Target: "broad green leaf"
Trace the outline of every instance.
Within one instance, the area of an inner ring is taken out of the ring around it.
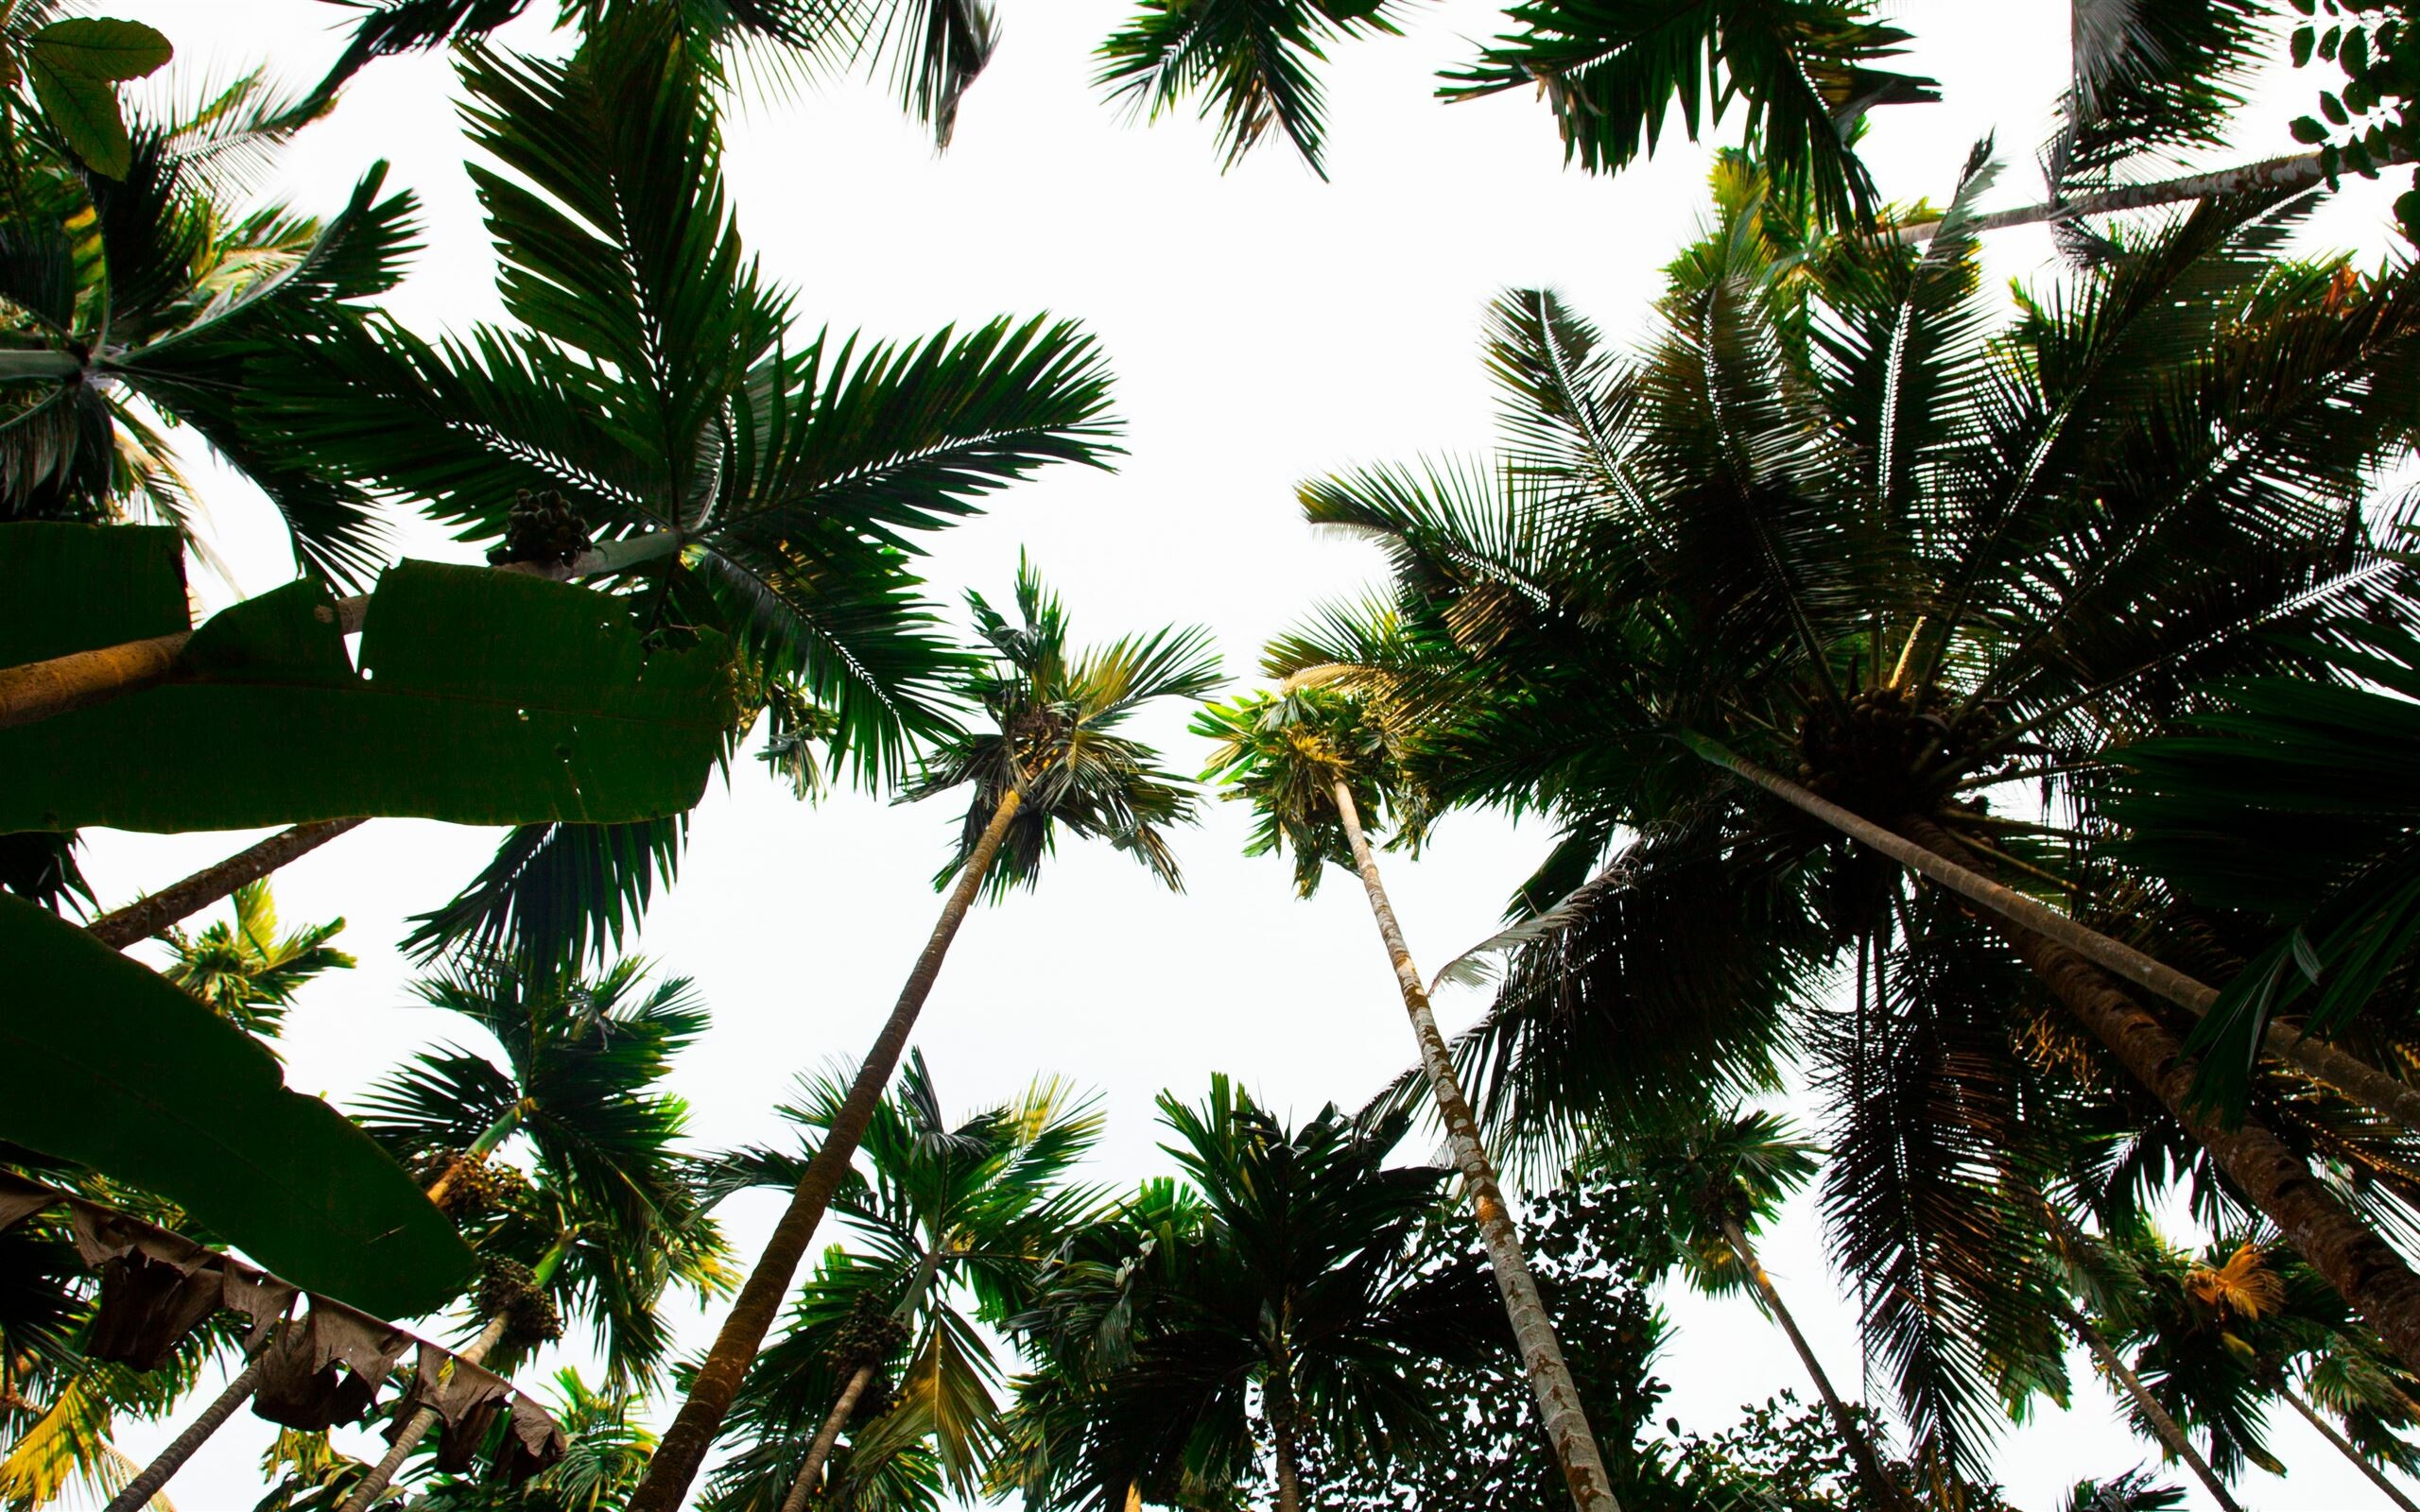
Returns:
[[[78,17],[55,22],[33,33],[29,44],[30,55],[40,63],[65,77],[101,82],[120,82],[147,77],[172,60],[173,46],[164,35],[145,24],[104,17]]]
[[[113,85],[59,71],[36,54],[26,60],[35,95],[46,117],[78,157],[95,171],[112,179],[123,178],[130,166],[132,150]]]
[[[10,1070],[9,1094],[0,1100],[0,1137],[89,1167],[175,1202],[214,1233],[288,1280],[386,1317],[412,1317],[437,1310],[458,1295],[475,1268],[470,1250],[401,1167],[328,1104],[285,1088],[276,1060],[256,1040],[156,974],[37,906],[0,896],[0,957],[9,961],[13,988],[0,998],[0,1062]]]
[[[347,659],[326,589],[303,580],[223,611],[197,631],[183,658],[191,678],[0,734],[0,832],[102,825],[147,831],[245,828],[360,815],[430,817],[466,824],[620,823],[687,811],[701,795],[732,714],[726,643],[709,631],[686,646],[648,648],[623,600],[524,575],[408,561],[387,572],[370,604],[357,676]]]
[[[72,524],[23,523],[0,526],[0,667],[183,631],[190,626],[179,533],[170,526],[100,526]]]

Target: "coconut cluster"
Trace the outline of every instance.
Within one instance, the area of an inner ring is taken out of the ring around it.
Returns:
[[[499,1344],[504,1347],[530,1347],[559,1339],[563,1332],[561,1314],[529,1267],[510,1260],[493,1257],[485,1263],[474,1292],[475,1304],[482,1315],[492,1318],[501,1315],[507,1320]]]
[[[583,520],[560,491],[552,490],[536,491],[522,490],[509,507],[505,541],[488,552],[493,564],[523,563],[549,566],[568,565],[592,548],[591,537]]]
[[[1960,708],[1960,698],[1930,683],[1911,687],[1876,686],[1857,690],[1841,705],[1819,701],[1800,719],[1798,780],[1815,793],[1854,811],[1872,816],[1929,809],[1938,801],[1938,782],[1988,765],[1990,747],[2003,730],[1998,717],[1986,704]]]

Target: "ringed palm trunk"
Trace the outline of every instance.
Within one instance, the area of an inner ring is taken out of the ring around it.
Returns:
[[[1756,1256],[1745,1231],[1737,1222],[1727,1217],[1722,1222],[1722,1234],[1772,1316],[1780,1323],[1816,1387],[1838,1432],[1878,1505],[1893,1512],[1916,1512],[1913,1502],[1884,1467],[1870,1438],[1848,1410]]]
[[[845,1176],[955,937],[1023,800],[1018,789],[1006,793],[973,850],[886,1023],[862,1062],[839,1110],[794,1191],[793,1196],[740,1292],[629,1504],[628,1512],[677,1512],[772,1324],[831,1199]]]
[[[1547,1435],[1579,1512],[1620,1512],[1597,1444],[1499,1186],[1499,1182],[1386,893],[1348,782],[1339,780],[1332,792],[1381,937],[1390,957],[1439,1111],[1476,1211],[1477,1220]]]
[[[876,1372],[874,1364],[860,1365],[845,1384],[812,1443],[778,1512],[802,1512],[841,1432]],[[936,1277],[942,1257],[940,1247],[933,1247],[920,1260],[916,1273],[892,1316],[908,1319]]]
[[[2171,1414],[2151,1395],[2141,1379],[2090,1322],[2072,1309],[2061,1309],[2062,1319],[2090,1351],[2102,1370],[2121,1384],[2170,1457],[2186,1464],[2224,1512],[2242,1512],[2227,1486],[2195,1447]]]
[[[818,1477],[841,1432],[874,1375],[874,1366],[861,1365],[845,1384],[809,1449],[780,1507],[780,1512],[803,1512],[816,1486]]]
[[[2341,1432],[2298,1393],[2281,1375],[2273,1383],[2280,1395],[2318,1432],[2346,1458],[2352,1462],[2387,1498],[2405,1512],[2420,1512],[2420,1507],[2389,1479],[2381,1469],[2360,1452]]]
[[[159,933],[233,893],[238,888],[270,874],[290,862],[366,822],[364,817],[346,817],[295,825],[239,852],[124,907],[102,915],[87,926],[89,934],[119,951]]]
[[[1299,1440],[1301,1422],[1299,1407],[1288,1385],[1279,1383],[1265,1405],[1273,1441],[1278,1495],[1277,1512],[1301,1512],[1303,1498]]]
[[[2247,1198],[2372,1326],[2407,1367],[2420,1369],[2420,1277],[2314,1177],[2308,1164],[2265,1125],[2249,1117],[2233,1128],[2196,1108],[2191,1097],[2197,1072],[2177,1036],[2111,978],[2138,981],[2174,999],[2176,992],[2159,984],[2169,979],[2210,989],[2003,886],[1968,863],[1973,853],[1938,825],[1918,816],[1903,816],[1894,833],[1708,742],[1695,742],[1698,754],[1979,903],[1987,920],[2050,991],[2179,1122]]]

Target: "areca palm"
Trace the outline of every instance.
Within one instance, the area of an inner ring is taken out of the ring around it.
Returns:
[[[2272,197],[2207,205],[2132,242],[1994,331],[1961,224],[1989,172],[1979,154],[1929,249],[1849,248],[1815,280],[1763,225],[1785,209],[1741,180],[1712,236],[1682,260],[1646,350],[1621,358],[1549,294],[1511,295],[1497,306],[1492,361],[1506,387],[1509,455],[1495,470],[1388,469],[1305,486],[1311,519],[1376,539],[1392,556],[1394,592],[1378,610],[1337,611],[1279,649],[1275,670],[1346,676],[1421,732],[1424,781],[1441,799],[1547,813],[1564,836],[1529,890],[1541,902],[1599,874],[1560,922],[1519,944],[1495,1010],[1469,1048],[1492,1112],[1550,1141],[1658,1084],[1760,1083],[1794,1014],[1824,1025],[1851,1131],[1830,1143],[1844,1249],[1867,1292],[1867,1326],[1921,1430],[1972,1459],[1988,1421],[1977,1351],[1989,1316],[2039,1319],[2003,1190],[2031,1178],[2027,1103],[2049,1089],[2133,1084],[2377,1326],[2403,1360],[2420,1359],[2420,1280],[2362,1220],[2374,1196],[2332,1191],[2260,1109],[2231,1125],[2197,1107],[2178,1030],[2045,929],[2058,912],[2035,897],[2027,923],[1965,911],[1860,848],[1870,836],[1971,879],[1986,870],[2162,949],[2178,921],[2072,868],[2066,817],[2092,804],[2095,773],[2120,743],[2169,728],[2212,676],[2313,667],[2268,633],[2325,607],[2391,623],[2408,612],[2410,570],[2376,544],[2366,480],[2414,431],[2408,395],[2391,375],[2420,340],[2420,284],[2273,259],[2293,211]],[[1846,1022],[1823,1010],[1814,989],[1845,965],[1860,986]],[[1991,811],[2020,780],[2043,784],[2037,818]]]
[[[1591,1163],[1664,1195],[1665,1216],[1685,1274],[1702,1289],[1713,1295],[1751,1286],[1763,1309],[1781,1324],[1816,1388],[1841,1443],[1848,1448],[1868,1493],[1879,1508],[1908,1509],[1914,1505],[1907,1490],[1891,1475],[1870,1436],[1840,1396],[1756,1255],[1752,1231],[1775,1216],[1786,1199],[1812,1177],[1817,1165],[1815,1148],[1791,1137],[1786,1122],[1768,1112],[1736,1110],[1727,1114],[1683,1118],[1667,1125],[1608,1141]]]
[[[373,1137],[432,1176],[431,1196],[473,1225],[488,1266],[475,1302],[475,1335],[459,1355],[475,1364],[494,1361],[504,1368],[560,1332],[563,1313],[584,1315],[594,1327],[613,1389],[627,1391],[657,1381],[671,1339],[656,1307],[669,1286],[684,1285],[703,1300],[728,1287],[724,1246],[698,1188],[696,1165],[676,1148],[685,1127],[686,1104],[658,1087],[675,1054],[705,1030],[707,1014],[685,978],[643,987],[644,963],[624,961],[596,982],[567,984],[547,975],[532,980],[505,962],[470,964],[422,985],[425,1001],[471,1019],[496,1040],[503,1061],[458,1048],[425,1054],[365,1098],[361,1119]],[[420,1408],[406,1420],[386,1457],[350,1491],[346,1507],[367,1508],[437,1421],[433,1409]],[[494,1152],[518,1136],[534,1156],[527,1173],[493,1160]]]
[[[328,943],[345,928],[342,918],[283,934],[269,883],[261,879],[239,887],[232,894],[233,919],[210,924],[193,936],[173,929],[166,938],[176,957],[163,974],[222,1014],[256,1035],[276,1036],[300,987],[326,971],[352,968],[354,957]]]
[[[833,1206],[862,1241],[860,1250],[833,1252],[801,1302],[790,1335],[764,1353],[734,1410],[734,1419],[759,1436],[752,1474],[719,1476],[714,1496],[720,1503],[799,1512],[816,1493],[831,1452],[880,1378],[902,1360],[892,1411],[917,1411],[931,1429],[941,1467],[959,1491],[972,1490],[994,1432],[996,1371],[977,1326],[997,1323],[1028,1299],[1035,1270],[1097,1200],[1068,1182],[1073,1166],[1098,1139],[1100,1117],[1056,1081],[1039,1080],[1017,1101],[953,1125],[944,1117],[921,1054],[914,1054],[868,1127],[861,1148],[871,1176],[836,1195]],[[751,1185],[795,1187],[807,1159],[769,1148],[739,1152],[727,1164]],[[834,1078],[817,1078],[803,1103],[781,1110],[812,1138],[832,1126],[847,1089]]]
[[[954,684],[960,702],[982,713],[979,724],[939,744],[906,796],[920,799],[966,789],[969,801],[955,853],[935,880],[950,888],[938,919],[886,1022],[860,1063],[816,1154],[799,1176],[789,1203],[719,1332],[632,1506],[632,1512],[670,1512],[683,1498],[772,1323],[825,1210],[842,1186],[958,930],[978,894],[1033,885],[1060,833],[1105,840],[1134,857],[1168,886],[1181,885],[1167,831],[1193,818],[1196,802],[1189,784],[1159,765],[1156,752],[1123,730],[1143,708],[1163,699],[1198,700],[1219,683],[1217,656],[1201,629],[1161,629],[1083,651],[1072,645],[1066,611],[1028,564],[1020,564],[1012,620],[973,593],[969,610],[988,653]]]
[[[517,61],[474,49],[463,63],[475,181],[496,240],[503,302],[515,323],[433,344],[391,324],[328,348],[275,399],[288,439],[329,464],[419,504],[493,555],[617,570],[665,635],[700,623],[724,627],[742,647],[749,710],[772,709],[778,738],[807,718],[849,775],[873,785],[903,773],[915,745],[947,730],[940,704],[961,660],[941,638],[914,571],[920,536],[978,510],[981,496],[1054,460],[1106,460],[1105,374],[1094,344],[1066,323],[1002,320],[899,346],[797,330],[798,299],[758,274],[724,197],[720,129],[707,77],[664,6],[609,6],[567,62]],[[512,832],[483,876],[416,937],[428,953],[471,940],[535,960],[605,953],[674,865],[682,829],[669,818],[627,826],[550,825]]]
[[[1408,1111],[1357,1122],[1329,1108],[1292,1130],[1220,1075],[1199,1108],[1163,1093],[1159,1103],[1184,1182],[1153,1182],[1094,1230],[1076,1237],[1019,1328],[1045,1368],[1021,1383],[1011,1450],[1001,1470],[1036,1508],[1117,1509],[1142,1502],[1186,1506],[1233,1504],[1267,1444],[1283,1512],[1305,1505],[1307,1435],[1313,1425],[1332,1453],[1376,1462],[1438,1445],[1450,1406],[1429,1391],[1430,1366],[1478,1359],[1501,1347],[1505,1336],[1474,1267],[1424,1270],[1417,1245],[1450,1174],[1444,1169],[1383,1163],[1409,1126]]]
[[[1329,863],[1351,867],[1360,877],[1412,1026],[1419,1060],[1454,1149],[1534,1392],[1540,1416],[1581,1512],[1617,1507],[1602,1460],[1474,1115],[1384,889],[1360,816],[1365,803],[1374,817],[1392,812],[1399,828],[1416,837],[1419,819],[1418,795],[1403,787],[1385,730],[1357,701],[1330,690],[1305,688],[1277,697],[1266,695],[1206,710],[1193,729],[1217,740],[1209,773],[1230,783],[1230,796],[1252,801],[1259,813],[1252,850],[1294,850],[1297,891],[1310,895]]]

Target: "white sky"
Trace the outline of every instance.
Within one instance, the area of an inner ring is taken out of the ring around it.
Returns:
[[[1131,455],[1115,474],[1062,469],[999,497],[993,515],[941,539],[930,567],[939,587],[1004,590],[1022,544],[1064,593],[1086,639],[1174,620],[1211,626],[1236,675],[1250,677],[1261,644],[1317,599],[1357,592],[1378,566],[1366,548],[1312,538],[1292,502],[1296,480],[1361,463],[1485,448],[1493,404],[1478,352],[1485,302],[1505,286],[1549,284],[1615,334],[1634,328],[1701,211],[1705,150],[1682,145],[1613,180],[1565,171],[1548,116],[1522,95],[1446,109],[1430,98],[1432,76],[1496,25],[1482,0],[1416,5],[1409,37],[1348,45],[1332,68],[1329,184],[1273,149],[1221,177],[1205,125],[1129,125],[1089,87],[1090,55],[1127,0],[1000,0],[1005,39],[941,159],[876,87],[845,80],[794,100],[750,97],[729,128],[733,199],[752,246],[812,320],[898,338],[1004,313],[1074,316],[1105,343]],[[1193,1098],[1222,1069],[1299,1118],[1329,1099],[1355,1105],[1409,1060],[1406,1025],[1365,911],[1348,878],[1300,903],[1282,863],[1240,858],[1246,817],[1230,808],[1182,840],[1189,891],[1170,897],[1106,850],[1063,850],[1037,893],[977,913],[958,942],[917,1037],[952,1108],[1001,1099],[1045,1070],[1103,1091],[1110,1130],[1095,1174],[1116,1185],[1163,1168],[1150,1100],[1164,1086]],[[936,907],[928,883],[956,811],[847,798],[802,808],[749,762],[697,810],[682,882],[649,919],[640,948],[701,985],[717,1024],[678,1074],[705,1145],[770,1137],[769,1109],[800,1070],[856,1056],[888,1008]],[[282,873],[278,897],[289,921],[343,915],[361,968],[311,988],[286,1031],[291,1084],[344,1101],[415,1050],[468,1031],[404,1000],[403,919],[447,898],[487,857],[492,833],[381,819]],[[441,58],[379,63],[286,154],[271,192],[324,213],[376,157],[424,198],[429,244],[393,306],[417,330],[457,329],[498,312]],[[1972,140],[1996,130],[2008,163],[1996,202],[2037,198],[2032,155],[2066,72],[2066,7],[2051,0],[1897,6],[1946,102],[1879,115],[1867,153],[1887,195],[1945,197]],[[1454,819],[1421,862],[1392,861],[1388,876],[1415,952],[1430,969],[1487,932],[1546,840],[1482,815]],[[1728,1426],[1741,1404],[1806,1383],[1781,1334],[1747,1303],[1672,1294],[1666,1412],[1698,1432]],[[180,47],[179,76],[224,77],[265,60],[289,83],[318,77],[347,12],[310,0],[113,0],[102,9],[159,25]],[[2077,1477],[2111,1474],[2149,1459],[2081,1359],[2075,1407],[2009,1433],[1997,1467],[2017,1505],[2047,1510]],[[1765,1257],[1839,1381],[1858,1378],[1851,1309],[1835,1293],[1811,1200],[1801,1199],[1765,1242]],[[2274,1509],[2377,1505],[2377,1494],[2299,1420],[2279,1418],[2272,1444],[2295,1473],[2243,1484],[2246,1504]],[[166,883],[251,837],[95,835],[85,865],[107,904]],[[203,469],[215,532],[248,593],[292,573],[268,507],[239,480]],[[173,1485],[183,1508],[250,1507],[268,1425],[240,1415]],[[2359,187],[2323,215],[2316,234],[2375,253],[2386,249],[2385,193]],[[2273,80],[2229,162],[2292,150],[2282,126],[2312,85]],[[1999,276],[2048,276],[2048,237],[2015,230],[1989,248]],[[768,1195],[725,1210],[734,1241],[751,1255],[779,1208]],[[1201,753],[1170,716],[1157,729],[1187,769]],[[1478,1014],[1478,993],[1440,1004],[1450,1031]],[[142,1458],[171,1430],[130,1426],[122,1441]],[[509,35],[532,49],[560,45],[527,21]],[[715,1319],[698,1315],[683,1339],[702,1348]]]

